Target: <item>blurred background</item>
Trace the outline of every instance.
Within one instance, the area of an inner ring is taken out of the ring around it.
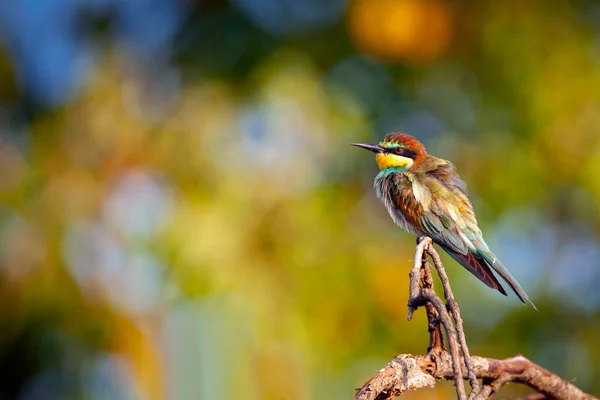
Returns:
[[[377,168],[372,154],[347,145],[355,141],[377,141],[389,131],[407,131],[425,143],[430,153],[453,161],[465,181],[488,243],[529,293],[541,312],[490,290],[444,256],[465,321],[471,353],[500,359],[520,353],[592,393],[600,394],[600,245],[600,3],[592,1],[485,2],[430,0],[205,0],[22,0],[0,2],[0,399],[349,399],[361,384],[399,353],[425,353],[428,340],[424,313],[407,323],[408,276],[416,239],[395,227],[371,187]],[[450,382],[405,396],[409,399],[447,399],[455,394]],[[511,384],[499,398],[528,392]]]

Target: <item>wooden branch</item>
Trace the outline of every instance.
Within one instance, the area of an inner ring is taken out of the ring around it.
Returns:
[[[433,387],[436,383],[436,378],[432,375],[421,370],[421,363],[427,362],[424,359],[410,355],[404,354],[396,357],[384,368],[382,369],[364,384],[362,388],[358,390],[355,399],[363,400],[387,399],[400,395],[408,390],[413,390],[428,387]]]
[[[452,355],[451,360],[453,375],[457,394],[457,399],[462,400],[466,400],[466,394],[464,384],[460,358],[459,345],[456,336],[455,328],[443,302],[435,293],[432,289],[427,289],[423,288],[417,297],[410,302],[411,305],[422,305],[429,303],[433,305],[439,316],[441,323],[446,331],[451,355]]]
[[[539,392],[543,397],[536,395],[527,397],[531,399],[582,400],[598,400],[597,398],[580,390],[576,386],[534,363],[522,356],[518,356],[502,360],[472,356],[471,360],[476,378],[498,383],[493,385],[485,386],[478,395],[477,399],[487,399],[503,385],[508,382],[522,383]],[[440,355],[435,355],[433,360],[431,354],[418,356],[408,355],[400,355],[366,382],[356,395],[356,400],[383,400],[398,396],[408,390],[412,390],[434,386],[436,382],[442,379],[452,380],[454,375],[450,353],[445,352]]]
[[[411,299],[415,299],[419,296],[420,288],[419,283],[422,283],[423,288],[429,289],[433,289],[433,277],[432,277],[425,248],[431,244],[431,239],[427,238],[419,238],[417,248],[415,255],[413,268],[409,274],[410,280],[410,295],[408,307],[408,315],[407,319],[411,320],[414,312],[418,306],[411,306]],[[428,320],[428,330],[430,334],[430,340],[427,352],[434,351],[439,354],[445,350],[443,336],[440,327],[440,321],[439,316],[433,304],[428,302],[426,305],[426,309]]]
[[[472,389],[468,400],[487,400],[505,384],[511,382],[524,384],[539,392],[521,399],[532,400],[550,399],[563,400],[600,400],[595,397],[582,391],[571,383],[566,381],[522,356],[518,356],[502,360],[470,356],[467,345],[458,304],[454,298],[448,278],[440,259],[429,238],[418,238],[413,267],[410,273],[410,293],[408,305],[408,319],[411,320],[414,313],[420,306],[425,306],[428,320],[429,343],[427,355],[401,354],[366,382],[356,393],[355,400],[383,400],[398,396],[407,391],[433,386],[441,379],[454,380],[458,400],[466,399],[466,395],[463,378],[466,374]],[[443,286],[446,304],[435,294],[428,256],[432,258]],[[441,326],[446,333],[450,351],[446,351]],[[483,379],[481,388],[477,379]]]
[[[478,382],[473,371],[473,366],[471,362],[469,349],[468,348],[463,327],[463,323],[458,304],[455,299],[452,292],[448,277],[442,264],[438,254],[430,243],[426,250],[429,255],[433,258],[435,266],[438,272],[443,287],[444,295],[447,300],[447,306],[454,319],[457,333],[468,375],[470,385],[473,389],[468,398],[473,400],[480,390]]]

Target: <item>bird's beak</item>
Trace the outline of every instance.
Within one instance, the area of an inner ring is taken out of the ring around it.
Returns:
[[[369,150],[375,153],[380,153],[384,151],[384,150],[381,146],[377,144],[363,143],[351,143],[351,145]]]

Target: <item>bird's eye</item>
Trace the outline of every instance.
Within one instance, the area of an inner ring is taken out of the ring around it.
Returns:
[[[394,150],[395,154],[400,155],[402,154],[404,149],[400,147],[396,147]]]

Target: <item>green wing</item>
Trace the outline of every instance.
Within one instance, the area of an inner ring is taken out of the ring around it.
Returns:
[[[524,303],[526,299],[536,309],[526,293],[510,273],[491,251],[485,241],[479,228],[471,205],[466,195],[466,188],[462,185],[447,186],[442,184],[436,179],[420,192],[421,197],[427,195],[431,197],[424,202],[430,207],[423,208],[419,223],[425,233],[466,269],[491,288],[496,289],[506,296],[506,291],[499,282],[494,272],[498,274],[511,288],[520,300]]]
[[[482,237],[477,227],[475,232],[467,228],[468,227],[464,220],[454,220],[460,218],[460,215],[455,219],[441,211],[440,207],[431,206],[430,210],[424,212],[421,219],[421,224],[425,233],[432,238],[433,241],[441,247],[460,264],[484,283],[488,286],[499,291],[506,296],[506,292],[496,277],[483,257],[478,254],[473,242],[485,245],[482,239],[477,241],[477,236]]]

